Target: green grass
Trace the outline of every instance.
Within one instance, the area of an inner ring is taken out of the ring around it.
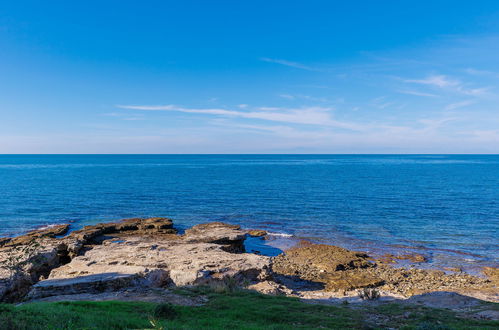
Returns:
[[[140,302],[77,302],[35,303],[18,306],[8,305],[0,305],[0,329],[153,329],[150,319],[154,319],[158,329],[162,327],[166,329],[291,329],[297,328],[316,329],[322,328],[345,329],[356,329],[376,328],[375,322],[379,328],[389,327],[413,329],[490,329],[499,327],[499,322],[464,319],[449,311],[416,307],[388,304],[377,307],[353,308],[349,306],[329,306],[303,303],[296,299],[284,297],[266,296],[246,291],[240,291],[229,293],[217,293],[206,290],[181,290],[177,292],[188,295],[203,294],[209,296],[209,302],[198,307],[174,306],[173,314],[168,311],[166,318],[154,317],[157,304]]]

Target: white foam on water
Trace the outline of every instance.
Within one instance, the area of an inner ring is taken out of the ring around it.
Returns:
[[[60,224],[48,224],[50,225],[46,225],[39,227],[38,227],[34,230],[44,230],[52,228],[57,226]]]
[[[269,232],[266,234],[271,236],[286,237],[292,237],[295,235],[283,233],[275,233]]]

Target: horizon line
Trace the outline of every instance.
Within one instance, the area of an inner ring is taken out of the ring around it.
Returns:
[[[63,155],[72,156],[84,155],[93,156],[108,156],[117,155],[115,156],[124,155],[122,156],[131,155],[159,155],[157,156],[166,155],[183,155],[187,156],[190,155],[194,156],[225,155],[229,156],[232,155],[304,155],[351,155],[409,155],[460,155],[480,155],[499,156],[499,153],[0,153],[0,156],[65,156]]]

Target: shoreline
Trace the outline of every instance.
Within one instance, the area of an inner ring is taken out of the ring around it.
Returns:
[[[0,267],[0,296],[5,301],[27,300],[35,301],[49,297],[65,297],[76,292],[92,294],[108,290],[121,292],[132,287],[148,288],[176,286],[193,286],[222,281],[236,281],[253,290],[268,294],[281,294],[310,300],[333,301],[339,299],[358,300],[359,290],[372,289],[380,293],[383,299],[406,299],[412,296],[438,291],[453,292],[489,301],[499,302],[498,268],[491,268],[484,274],[489,277],[478,277],[463,273],[446,274],[442,271],[421,269],[416,266],[407,268],[394,267],[390,262],[382,262],[364,253],[345,249],[334,245],[316,244],[304,241],[272,257],[254,253],[246,253],[245,244],[252,239],[262,243],[266,234],[262,231],[250,238],[251,231],[242,229],[238,226],[216,222],[196,225],[179,234],[172,221],[167,218],[134,218],[111,223],[104,223],[69,232],[70,225],[58,225],[13,238],[0,240],[0,256],[17,255],[19,263],[15,274],[8,274],[8,269]],[[35,249],[31,244],[36,241],[38,245]]]
[[[384,260],[396,267],[410,267],[415,265],[419,268],[423,269],[443,271],[448,274],[459,272],[469,274],[475,276],[483,277],[483,268],[499,268],[499,262],[492,260],[483,261],[478,259],[491,259],[488,257],[464,251],[440,248],[433,248],[422,246],[405,245],[397,243],[382,243],[375,240],[357,238],[345,234],[339,233],[340,243],[335,243],[333,239],[329,239],[321,237],[312,237],[308,235],[296,235],[283,232],[271,231],[267,231],[266,225],[261,227],[267,232],[269,237],[276,237],[280,244],[273,246],[271,240],[265,241],[270,248],[275,248],[283,250],[290,248],[302,241],[308,241],[317,244],[336,245],[347,249],[364,251],[370,255],[375,260]],[[79,230],[85,227],[94,225],[100,222],[94,221],[89,224],[79,224],[74,221],[48,224],[36,226],[8,236],[0,235],[0,241],[5,238],[23,236],[31,232],[48,229],[66,224],[69,225],[68,233]],[[425,259],[417,262],[410,262],[410,255],[419,255]],[[187,225],[183,225],[176,227],[181,232],[190,227]],[[108,220],[104,223],[120,221],[122,219]],[[243,227],[243,230],[249,231],[253,226],[249,228]],[[472,257],[475,259],[467,259],[466,256]],[[348,244],[341,244],[348,241]],[[439,262],[434,260],[439,258]]]

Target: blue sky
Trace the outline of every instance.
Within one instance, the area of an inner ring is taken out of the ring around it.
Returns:
[[[0,1],[0,153],[499,153],[499,1],[126,1],[20,1]]]

